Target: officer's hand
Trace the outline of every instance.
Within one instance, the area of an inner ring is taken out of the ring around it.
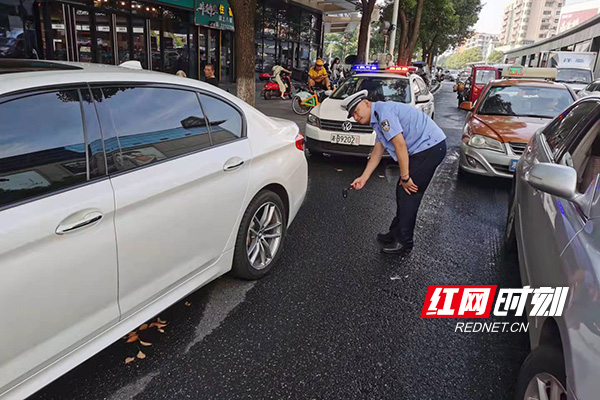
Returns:
[[[352,183],[351,185],[353,189],[358,190],[362,189],[365,185],[367,181],[363,176],[356,178]]]
[[[412,180],[412,178],[409,178],[409,181],[405,183],[401,181],[401,185],[402,185],[406,193],[410,195],[412,193],[417,193],[418,189],[418,187]]]

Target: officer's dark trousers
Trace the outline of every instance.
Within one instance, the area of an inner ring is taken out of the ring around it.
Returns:
[[[437,168],[444,158],[446,154],[446,140],[424,151],[414,154],[409,157],[409,173],[413,181],[418,187],[418,192],[408,195],[402,186],[399,179],[396,189],[397,212],[390,226],[390,231],[398,242],[408,247],[413,247],[413,236],[418,210],[425,191],[427,188]]]

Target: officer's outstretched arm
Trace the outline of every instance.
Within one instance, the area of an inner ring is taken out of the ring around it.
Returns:
[[[362,189],[375,170],[379,164],[382,158],[385,149],[381,142],[377,141],[374,147],[369,160],[362,175],[354,180],[351,185],[354,189],[358,190]]]

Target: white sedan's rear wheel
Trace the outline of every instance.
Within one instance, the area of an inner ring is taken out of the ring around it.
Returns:
[[[566,378],[564,360],[561,349],[546,345],[541,345],[534,349],[525,360],[519,374],[516,389],[515,400],[566,400]]]
[[[286,232],[287,222],[285,208],[279,196],[272,191],[264,190],[257,195],[250,203],[241,222],[236,243],[232,273],[240,278],[252,280],[261,278],[267,274],[276,263],[280,255]]]

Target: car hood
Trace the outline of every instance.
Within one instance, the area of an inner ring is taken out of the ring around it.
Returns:
[[[347,111],[343,110],[340,105],[344,101],[335,99],[327,98],[317,107],[311,112],[321,119],[336,120],[343,121],[348,120],[347,115]],[[350,119],[353,121],[355,119]]]
[[[526,117],[507,116],[477,115],[474,117],[492,130],[505,142],[528,142],[535,132],[553,119],[548,118]]]

